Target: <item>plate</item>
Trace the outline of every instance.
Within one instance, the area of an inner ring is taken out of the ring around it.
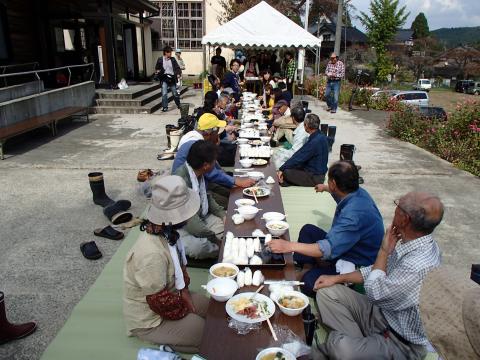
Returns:
[[[265,187],[251,187],[243,189],[243,193],[245,196],[254,197],[252,190],[253,189],[257,190],[257,191],[261,189],[261,190],[263,193],[261,194],[255,193],[256,197],[259,198],[266,197],[270,195],[270,189]]]
[[[256,159],[252,164],[252,165],[257,166],[263,166],[267,164],[268,162],[267,160],[263,159]]]
[[[260,140],[256,139],[257,140],[252,140],[247,143],[254,146],[259,146],[263,145],[264,142]]]
[[[248,318],[247,316],[236,313],[232,305],[234,301],[239,300],[243,298],[249,299],[255,292],[244,292],[236,295],[229,299],[226,304],[226,311],[229,316],[233,319],[242,322],[251,324],[256,323],[262,322],[271,317],[275,312],[275,305],[273,301],[268,297],[262,294],[258,293],[255,296],[253,300],[256,303],[260,303],[265,302],[266,306],[267,316],[261,316],[257,318]]]

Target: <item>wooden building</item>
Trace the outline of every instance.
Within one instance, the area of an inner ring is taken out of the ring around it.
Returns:
[[[95,81],[100,86],[108,86],[118,83],[122,77],[129,80],[141,80],[151,75],[152,66],[150,24],[149,16],[158,15],[158,8],[147,0],[0,0],[0,65],[14,65],[37,62],[40,68],[50,68],[88,63],[95,63]]]

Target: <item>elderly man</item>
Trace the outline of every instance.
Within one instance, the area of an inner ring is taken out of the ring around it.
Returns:
[[[309,114],[303,123],[305,130],[309,135],[307,142],[289,159],[280,167],[277,173],[279,182],[283,186],[287,186],[291,185],[300,186],[313,186],[323,183],[327,172],[328,154],[328,142],[326,136],[319,131],[320,121],[319,117],[314,114]]]
[[[273,125],[276,130],[273,137],[273,141],[278,142],[283,136],[290,144],[294,144],[293,138],[294,132],[299,126],[303,121],[305,117],[305,113],[302,107],[297,106],[289,110],[287,114],[273,121]],[[294,152],[298,150],[306,142],[308,138],[308,134],[303,129],[304,138],[300,146]]]
[[[214,114],[208,113],[204,113],[199,119],[197,125],[197,129],[189,132],[182,137],[178,146],[178,150],[172,168],[173,174],[179,167],[185,163],[187,156],[192,145],[199,140],[206,140],[218,145],[219,141],[219,131],[226,127],[226,122],[218,119]],[[233,186],[248,187],[253,185],[255,181],[249,178],[235,178],[225,173],[217,163],[212,170],[205,175],[209,189],[217,202],[219,204],[226,209],[228,205],[228,199],[230,190]]]
[[[379,211],[373,200],[365,190],[359,187],[359,179],[358,170],[352,162],[346,161],[339,161],[331,165],[328,172],[328,185],[321,184],[316,186],[316,192],[328,191],[337,202],[337,206],[330,231],[328,233],[314,225],[306,224],[300,231],[298,243],[281,240],[273,240],[269,245],[273,252],[282,253],[295,252],[294,259],[304,270],[299,276],[305,284],[301,290],[309,296],[314,296],[313,287],[318,277],[323,274],[336,274],[349,267],[369,266],[374,263],[376,255],[381,244],[384,231],[383,220]]]
[[[327,65],[325,73],[327,77],[327,83],[325,95],[326,100],[327,104],[327,111],[330,111],[332,113],[336,113],[337,109],[340,90],[341,80],[345,75],[345,67],[342,61],[338,60],[338,56],[333,52],[330,57],[330,61]]]
[[[387,230],[374,265],[347,274],[332,276],[320,276],[314,285],[317,290],[317,301],[322,321],[327,326],[332,329],[325,344],[320,345],[320,358],[331,359],[423,359],[427,352],[425,347],[428,343],[420,317],[419,300],[422,282],[429,271],[439,266],[441,258],[439,247],[431,234],[442,219],[444,210],[439,198],[430,194],[418,192],[411,192],[394,202],[396,206],[394,218],[391,225]],[[366,295],[362,295],[339,283],[364,283]]]

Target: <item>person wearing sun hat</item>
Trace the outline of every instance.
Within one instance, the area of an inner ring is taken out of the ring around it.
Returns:
[[[152,186],[152,199],[141,227],[139,237],[127,255],[124,264],[124,280],[123,311],[128,335],[137,337],[145,341],[171,346],[176,351],[192,353],[198,352],[202,336],[208,304],[208,300],[205,296],[191,292],[188,288],[190,281],[186,268],[187,263],[184,248],[177,232],[196,214],[200,207],[200,199],[198,193],[188,188],[184,180],[178,176],[156,177]]]
[[[173,163],[171,173],[173,174],[186,162],[189,151],[192,146],[196,141],[203,140],[209,141],[219,146],[219,134],[227,125],[226,121],[219,120],[216,115],[209,113],[205,113],[198,119],[197,128],[185,134],[180,141],[175,159]],[[235,178],[229,175],[216,163],[215,167],[209,172],[204,175],[208,185],[208,190],[211,191],[217,203],[226,209],[228,202],[229,193],[231,188],[235,186],[246,187],[252,186],[256,181],[248,178]]]

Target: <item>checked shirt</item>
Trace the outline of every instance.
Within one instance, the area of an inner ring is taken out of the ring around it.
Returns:
[[[286,70],[285,77],[290,80],[293,81],[295,77],[296,67],[296,63],[294,59],[291,59],[289,63],[287,65]]]
[[[338,60],[337,60],[336,64],[331,63],[333,62],[328,62],[326,69],[325,74],[330,77],[331,76],[335,78],[340,79],[344,77],[345,75],[345,67],[342,61]]]
[[[406,340],[414,344],[426,345],[428,341],[422,325],[419,308],[419,301],[422,282],[429,271],[440,265],[441,256],[439,247],[430,234],[404,243],[400,242],[389,257],[387,263],[387,272],[378,269],[372,270],[372,266],[361,268],[360,271],[363,277],[366,294],[370,301],[380,308],[390,327]]]

